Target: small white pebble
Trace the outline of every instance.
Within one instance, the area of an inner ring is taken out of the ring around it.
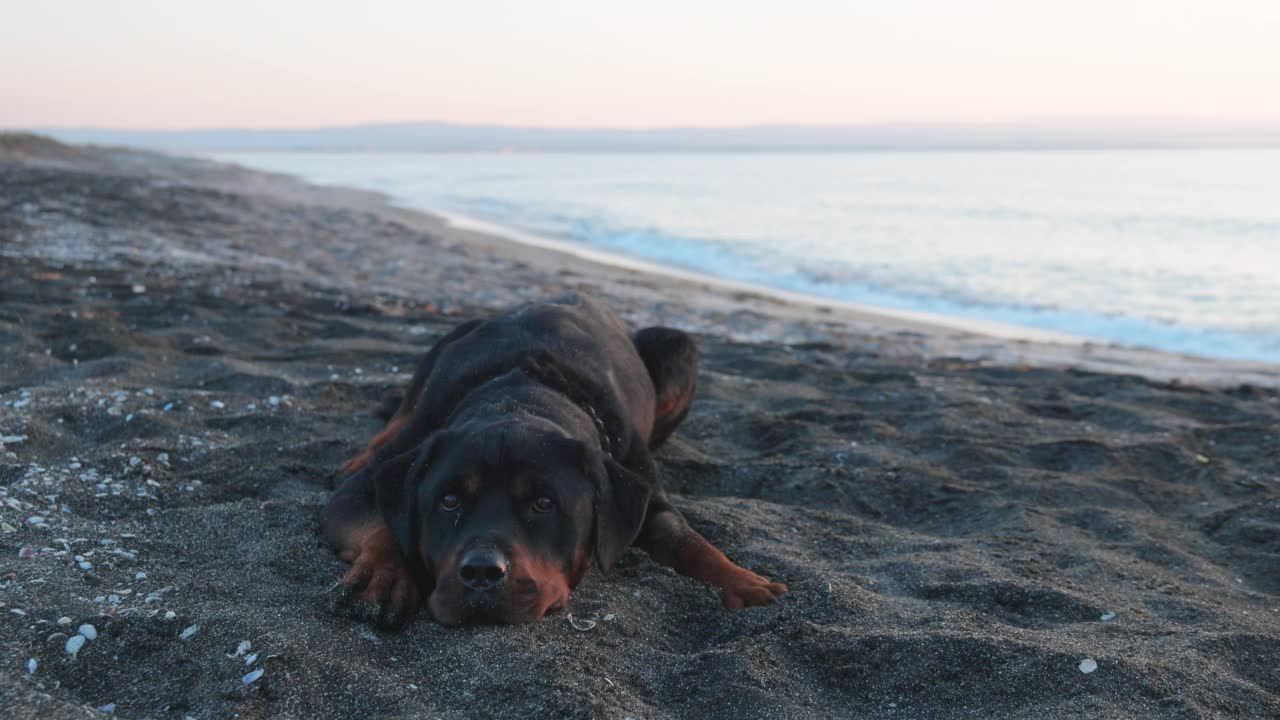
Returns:
[[[28,518],[27,522],[32,525],[37,525],[45,522],[45,518],[38,516],[32,516]]]
[[[91,562],[87,561],[78,562],[78,567],[82,570],[91,570],[93,566]]]
[[[15,444],[24,442],[28,437],[24,435],[11,435],[0,437],[0,443],[5,444]]]
[[[616,616],[612,613],[609,613],[603,616],[602,620],[606,622],[610,622],[614,620]]]
[[[26,667],[29,674],[34,674],[37,670],[39,665],[38,661],[34,658],[30,658],[27,662]]]
[[[579,620],[574,618],[572,614],[568,614],[567,618],[571,626],[575,629],[581,631],[588,631],[595,627],[597,623],[593,620]]]
[[[238,644],[234,653],[228,657],[238,657],[243,655],[251,649],[252,645],[250,641],[245,640]]]
[[[172,410],[175,406],[173,402],[169,402],[164,405],[162,409],[164,412],[168,412]]]
[[[1111,621],[1116,617],[1115,613],[1108,612],[1101,615],[1100,618],[1101,621]]]
[[[106,714],[113,714],[116,707],[116,703],[109,703],[97,707],[96,709]]]
[[[200,626],[196,624],[185,628],[180,635],[180,640],[186,640],[197,634],[200,630]]]
[[[1094,672],[1098,667],[1097,662],[1091,658],[1086,658],[1080,662],[1079,667],[1080,672],[1087,674]]]
[[[57,624],[61,626],[68,625],[73,622],[72,618],[66,616],[62,616],[57,620]]]
[[[171,610],[165,612],[164,619],[170,621],[174,620],[177,616],[175,612]]]
[[[65,652],[74,656],[79,652],[86,642],[85,636],[77,634],[77,635],[70,637],[66,642],[64,648]]]
[[[146,294],[147,290],[146,286],[142,284],[133,284],[131,287],[133,294]]]
[[[275,407],[279,405],[282,399],[278,396],[273,395],[268,398],[268,402],[271,406]]]
[[[135,574],[135,580],[142,580],[146,579],[147,576],[145,572],[139,572]]]
[[[211,408],[217,409],[221,409],[225,408],[225,403],[221,401],[216,400],[209,403]]]
[[[242,680],[242,684],[247,685],[254,683],[263,676],[264,672],[261,668],[252,671],[243,676]]]
[[[79,633],[89,640],[96,640],[98,636],[96,629],[92,624],[83,624],[78,629]]]
[[[251,653],[245,657],[244,661],[246,665],[251,665],[256,661],[258,657],[258,653]]]

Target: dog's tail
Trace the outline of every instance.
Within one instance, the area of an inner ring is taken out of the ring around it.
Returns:
[[[656,449],[673,433],[687,415],[696,390],[699,355],[695,342],[687,333],[671,328],[656,326],[639,330],[633,337],[633,342],[647,369],[656,391],[655,421],[649,444],[650,449]]]

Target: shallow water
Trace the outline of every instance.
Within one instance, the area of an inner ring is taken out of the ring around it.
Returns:
[[[1103,340],[1210,356],[1280,362],[1280,150],[1174,150],[1166,151],[837,153],[831,154],[416,154],[222,153],[216,158],[298,175],[312,181],[379,190],[406,206],[449,213],[666,265],[823,297],[957,318],[989,320]]]

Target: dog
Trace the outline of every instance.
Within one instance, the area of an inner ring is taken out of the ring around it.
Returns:
[[[324,533],[333,550],[352,567],[335,587],[337,609],[384,626],[400,626],[423,601],[435,621],[450,626],[470,622],[529,623],[567,607],[570,593],[594,565],[607,572],[632,544],[679,573],[715,585],[728,609],[768,605],[788,589],[736,564],[689,526],[664,493],[651,455],[686,417],[697,386],[698,352],[692,337],[675,329],[653,326],[634,333],[602,302],[586,296],[572,295],[513,309],[490,319],[463,322],[426,353],[395,413],[364,450],[340,468],[341,483],[324,511]]]

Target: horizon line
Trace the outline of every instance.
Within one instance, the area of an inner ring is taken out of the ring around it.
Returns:
[[[0,131],[84,131],[170,133],[193,132],[292,132],[389,127],[425,126],[484,129],[512,129],[542,131],[639,133],[669,131],[712,131],[782,129],[807,130],[874,128],[928,128],[943,129],[1020,127],[1086,130],[1143,130],[1280,132],[1280,119],[1242,121],[1180,116],[1071,116],[1001,120],[905,120],[826,122],[789,121],[784,120],[738,124],[663,124],[640,126],[580,125],[549,125],[493,122],[468,122],[428,118],[395,120],[391,119],[309,125],[214,125],[171,127],[76,124],[58,124],[0,125]]]

